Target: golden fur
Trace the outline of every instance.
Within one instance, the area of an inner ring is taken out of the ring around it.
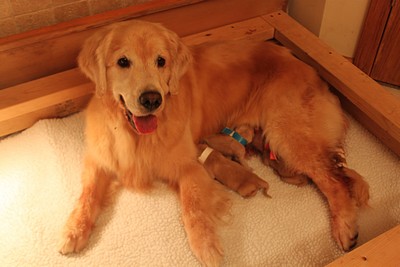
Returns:
[[[66,224],[60,249],[61,253],[77,252],[84,248],[102,206],[115,188],[114,181],[134,190],[142,191],[150,189],[155,181],[164,181],[177,191],[182,207],[182,216],[190,246],[199,260],[206,265],[215,266],[221,262],[223,252],[217,234],[218,222],[227,210],[230,201],[222,187],[211,178],[205,169],[197,160],[197,145],[201,139],[219,131],[225,126],[235,127],[246,124],[254,128],[261,128],[272,149],[285,160],[286,167],[312,179],[328,200],[332,219],[333,237],[344,250],[348,250],[355,244],[357,233],[357,204],[365,204],[368,199],[368,185],[360,177],[355,184],[349,177],[355,173],[337,164],[337,150],[343,146],[346,127],[346,120],[337,98],[329,92],[327,85],[321,80],[313,69],[291,55],[290,51],[272,43],[243,41],[208,44],[190,48],[186,47],[174,33],[159,25],[140,21],[131,21],[117,24],[100,31],[86,41],[79,58],[79,67],[96,85],[97,97],[93,98],[87,109],[86,140],[87,144],[82,181],[82,193]],[[153,118],[149,134],[140,134],[132,123],[142,116]],[[144,92],[151,92],[149,103],[157,109],[145,108],[140,99]],[[160,57],[165,60],[165,65],[159,62]],[[123,58],[129,60],[120,63]]]

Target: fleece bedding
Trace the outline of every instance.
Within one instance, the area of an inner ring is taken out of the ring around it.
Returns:
[[[141,194],[123,189],[118,195],[114,205],[106,208],[99,218],[87,248],[79,254],[63,256],[58,253],[59,238],[64,224],[81,190],[80,178],[84,147],[84,116],[82,112],[66,118],[43,120],[23,132],[0,140],[0,266],[200,266],[189,247],[181,219],[178,198],[167,186],[160,184],[149,194]],[[270,184],[269,194],[273,197],[268,199],[260,193],[251,199],[244,199],[232,192],[231,218],[219,233],[225,252],[223,266],[323,266],[343,255],[331,236],[327,203],[316,187],[311,184],[300,188],[283,182],[256,157],[249,159],[249,164],[259,176]],[[400,223],[400,159],[352,119],[346,142],[348,165],[362,174],[370,185],[370,207],[360,211],[359,222],[359,245],[364,243]]]

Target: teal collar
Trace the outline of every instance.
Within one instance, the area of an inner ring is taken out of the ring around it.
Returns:
[[[235,131],[227,127],[226,127],[220,132],[222,133],[230,136],[240,143],[244,146],[246,146],[248,143],[248,141],[238,133]]]

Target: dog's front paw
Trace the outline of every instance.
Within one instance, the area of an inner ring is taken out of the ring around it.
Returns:
[[[337,216],[332,219],[332,226],[333,236],[337,243],[343,250],[347,252],[354,248],[357,244],[358,234],[358,229],[355,218],[345,218]]]
[[[63,234],[59,244],[59,252],[64,255],[71,253],[78,252],[82,250],[83,250],[87,243],[90,235],[91,230],[90,229],[91,227],[76,228],[72,228],[67,226],[66,227]]]
[[[211,246],[213,247],[209,247],[203,251],[197,254],[198,259],[206,266],[209,267],[217,267],[221,265],[223,255],[222,251],[219,247],[215,246]]]
[[[217,238],[214,232],[206,232],[200,233],[195,233],[189,236],[189,242],[193,252],[200,262],[205,266],[213,267],[220,266],[222,261],[223,255],[223,251]]]

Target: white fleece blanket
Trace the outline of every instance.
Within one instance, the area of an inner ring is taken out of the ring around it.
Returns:
[[[126,190],[122,191],[113,207],[106,209],[99,218],[88,247],[82,253],[70,256],[62,256],[57,251],[60,232],[81,191],[80,176],[82,165],[83,139],[83,114],[79,113],[67,118],[41,121],[26,131],[0,141],[0,266],[199,266],[188,245],[180,216],[180,207],[176,196],[165,185],[160,185],[148,195],[136,194]],[[233,193],[232,220],[221,230],[221,237],[225,252],[224,266],[322,266],[332,261],[343,254],[338,248],[331,237],[327,205],[323,197],[312,184],[301,188],[281,182],[271,170],[260,163],[256,157],[249,161],[256,173],[270,184],[269,199],[260,194],[251,199],[244,199]],[[400,223],[400,168],[399,159],[357,123],[352,120],[347,140],[348,164],[363,175],[371,187],[371,208],[361,211],[360,216],[359,245]]]

